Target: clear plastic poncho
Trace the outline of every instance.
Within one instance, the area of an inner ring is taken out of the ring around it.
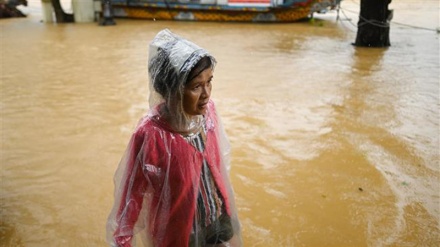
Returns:
[[[135,240],[140,237],[145,246],[164,247],[191,247],[212,245],[219,246],[242,246],[239,223],[234,202],[234,197],[228,174],[230,147],[219,117],[216,112],[214,103],[209,99],[205,115],[187,115],[182,105],[183,91],[191,72],[199,68],[195,67],[200,60],[207,57],[211,60],[211,69],[215,64],[215,59],[205,50],[165,29],[158,33],[149,46],[150,111],[139,123],[134,132],[114,177],[115,187],[115,201],[107,223],[107,240],[111,246],[136,246]]]

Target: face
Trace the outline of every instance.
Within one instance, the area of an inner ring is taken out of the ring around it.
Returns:
[[[210,97],[212,86],[211,82],[213,78],[213,68],[208,68],[201,72],[198,76],[193,79],[185,86],[183,98],[183,107],[185,112],[190,115],[204,115],[207,110],[207,105]]]

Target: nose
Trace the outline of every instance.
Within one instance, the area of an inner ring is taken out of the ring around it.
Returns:
[[[200,95],[204,98],[208,98],[210,97],[211,89],[210,85],[208,84],[206,85],[204,85],[202,91],[202,95]]]

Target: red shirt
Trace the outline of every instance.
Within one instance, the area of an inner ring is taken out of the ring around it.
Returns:
[[[206,128],[207,128],[205,148],[201,153],[180,135],[173,132],[171,128],[157,116],[149,116],[142,120],[132,137],[127,156],[122,162],[126,162],[126,170],[122,179],[120,205],[116,216],[117,228],[114,234],[115,242],[121,246],[131,246],[131,239],[134,234],[135,225],[141,210],[147,209],[146,218],[138,220],[146,224],[146,234],[155,247],[164,247],[187,246],[188,244],[195,212],[200,182],[200,177],[203,159],[206,159],[219,192],[224,199],[226,211],[230,216],[230,208],[227,190],[225,186],[227,177],[226,170],[223,163],[219,146],[218,123],[214,105],[211,100],[208,105],[208,111],[206,116]]]

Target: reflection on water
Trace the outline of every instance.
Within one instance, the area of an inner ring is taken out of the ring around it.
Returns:
[[[233,147],[231,178],[235,188],[245,246],[434,246],[440,241],[439,96],[439,52],[438,35],[433,32],[397,26],[391,28],[391,47],[387,49],[356,48],[351,46],[356,34],[347,24],[326,16],[322,25],[307,23],[273,25],[175,22],[154,22],[118,20],[118,26],[102,28],[95,24],[55,25],[40,23],[38,15],[31,18],[0,21],[2,62],[1,79],[1,207],[0,240],[2,246],[104,246],[105,221],[113,200],[112,176],[134,126],[147,107],[147,83],[146,60],[148,43],[157,32],[166,27],[192,40],[211,51],[219,62],[215,72],[213,98],[217,104]],[[414,18],[413,23],[423,25],[439,4],[429,0],[422,8],[414,1],[407,0],[393,5],[396,21],[406,20],[399,13]],[[427,16],[411,14],[412,7],[421,9]],[[355,2],[343,4],[344,8],[358,9]]]

